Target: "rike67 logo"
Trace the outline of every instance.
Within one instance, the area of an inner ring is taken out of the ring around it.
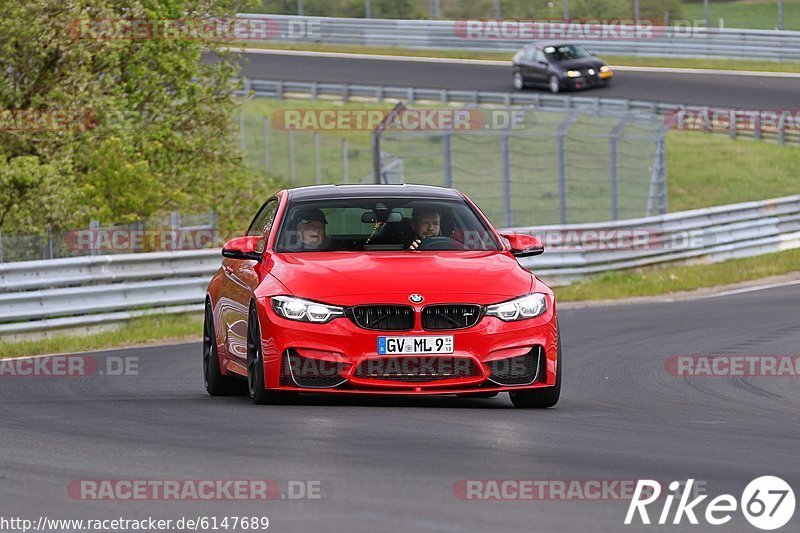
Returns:
[[[722,494],[708,501],[705,506],[705,511],[701,512],[702,504],[708,495],[700,495],[691,500],[694,479],[689,479],[685,484],[675,481],[669,484],[669,492],[664,499],[660,514],[654,517],[659,525],[671,524],[676,525],[681,524],[684,517],[692,525],[699,525],[698,515],[711,525],[724,525],[732,520],[738,508],[751,525],[762,530],[775,530],[787,524],[792,518],[795,508],[795,496],[791,486],[782,479],[774,476],[762,476],[750,482],[745,488],[739,500],[729,494]],[[628,525],[632,524],[637,515],[642,524],[651,525],[651,519],[647,508],[662,496],[661,484],[654,480],[638,480],[624,523]],[[673,503],[677,498],[678,502],[673,512]],[[683,487],[682,492],[677,492]]]

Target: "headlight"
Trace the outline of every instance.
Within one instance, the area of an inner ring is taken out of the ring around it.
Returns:
[[[547,309],[546,295],[541,293],[534,293],[516,299],[501,303],[488,306],[486,312],[487,316],[494,316],[504,321],[513,321],[526,319],[536,317],[544,313]]]
[[[606,65],[604,65],[600,67],[600,72],[608,72],[610,71],[610,67]]]
[[[324,323],[329,321],[334,318],[345,315],[342,307],[328,305],[287,296],[277,296],[271,298],[271,303],[273,308],[278,315],[288,319],[305,322]]]
[[[578,71],[574,70],[570,70],[568,71],[567,72],[567,76],[571,78],[580,77],[581,75],[582,74]]]

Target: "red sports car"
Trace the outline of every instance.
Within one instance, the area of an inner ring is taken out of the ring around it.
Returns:
[[[210,283],[206,296],[203,356],[206,389],[212,395],[234,394],[246,386],[256,404],[272,403],[290,393],[450,395],[492,397],[505,390],[516,407],[551,407],[558,402],[561,384],[561,346],[553,292],[515,260],[545,251],[539,239],[524,235],[499,235],[475,204],[457,190],[417,185],[326,185],[283,190],[267,201],[258,211],[245,236],[225,243],[222,266]]]

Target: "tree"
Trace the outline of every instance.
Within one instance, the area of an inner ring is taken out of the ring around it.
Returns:
[[[50,224],[55,229],[78,227],[93,217],[107,223],[123,222],[172,209],[204,210],[213,205],[215,197],[228,188],[228,176],[235,174],[240,185],[242,160],[236,142],[234,87],[229,80],[237,74],[236,57],[223,49],[234,37],[223,21],[234,13],[228,3],[206,0],[5,0],[0,5],[0,104],[0,144],[1,230],[31,232]],[[203,61],[205,53],[213,54],[214,61]],[[60,193],[51,195],[54,184]]]

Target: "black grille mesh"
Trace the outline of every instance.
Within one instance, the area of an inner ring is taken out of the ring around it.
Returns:
[[[414,323],[414,309],[408,306],[386,305],[375,305],[371,306],[357,306],[352,308],[352,318],[357,325],[366,329],[397,331],[413,329]]]
[[[491,371],[490,379],[493,381],[502,385],[521,385],[533,382],[537,374],[539,363],[540,347],[535,347],[527,354],[520,356],[491,361],[487,363]]]
[[[434,305],[425,307],[422,312],[422,325],[423,329],[431,330],[454,329],[461,329],[474,326],[480,320],[482,309],[479,305],[457,304],[455,305]]]
[[[293,378],[295,384],[302,387],[334,387],[345,381],[339,373],[344,371],[340,364],[334,362],[303,357],[295,350],[289,349],[283,365],[283,372],[281,376],[281,384],[290,384]]]

